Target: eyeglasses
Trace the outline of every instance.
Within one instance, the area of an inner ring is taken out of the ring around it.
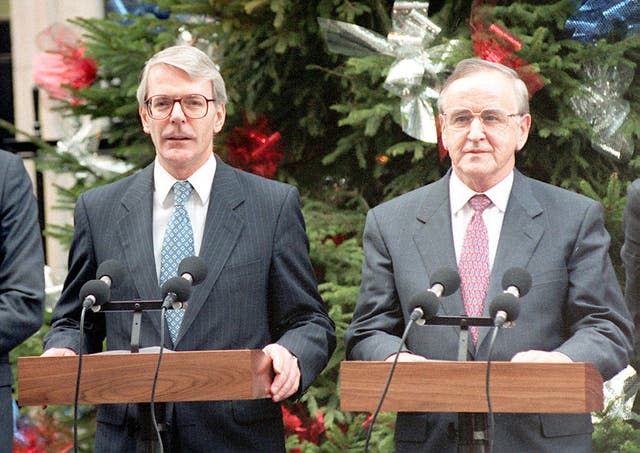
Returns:
[[[468,109],[457,109],[444,114],[446,125],[451,128],[457,130],[465,130],[469,129],[474,119],[478,118],[485,130],[500,130],[505,129],[508,125],[510,118],[525,115],[522,113],[508,114],[507,112],[499,109],[484,109],[479,113],[475,113]]]
[[[216,100],[214,99],[209,99],[202,95],[198,94],[189,94],[178,98],[174,98],[166,95],[155,95],[148,98],[145,102],[148,114],[152,119],[159,120],[166,119],[171,113],[176,102],[179,102],[182,110],[185,115],[192,119],[200,119],[207,115],[208,111],[209,102]]]

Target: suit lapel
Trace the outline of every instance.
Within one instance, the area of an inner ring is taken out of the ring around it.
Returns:
[[[208,267],[207,278],[199,285],[194,287],[180,330],[177,340],[179,342],[191,325],[206,302],[224,266],[232,252],[245,226],[243,221],[235,209],[245,201],[243,188],[238,181],[235,170],[217,158],[217,165],[210,196],[203,238],[199,256],[204,260]]]
[[[152,206],[153,202],[153,163],[141,171],[132,181],[131,185],[122,198],[124,213],[118,224],[119,234],[126,266],[133,280],[140,298],[148,300],[160,298],[160,290],[158,286],[153,248]]]
[[[506,270],[513,267],[526,268],[544,232],[544,227],[535,219],[543,213],[542,207],[530,190],[529,180],[518,171],[514,169],[514,180],[503,222],[497,250],[491,274],[490,285],[484,309],[484,316],[489,316],[489,307],[492,300],[503,291],[502,284],[502,278]],[[489,329],[481,329],[478,344],[480,344],[487,335]]]
[[[438,269],[445,267],[457,270],[451,223],[451,214],[449,196],[449,171],[447,175],[429,186],[431,190],[425,198],[418,212],[417,217],[418,224],[414,234],[414,242],[418,250],[427,274],[429,277]],[[447,315],[458,315],[464,313],[463,304],[458,290],[444,302],[440,304],[442,314]]]

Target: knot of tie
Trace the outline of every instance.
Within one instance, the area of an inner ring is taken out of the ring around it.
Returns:
[[[491,200],[487,196],[483,194],[474,195],[469,201],[469,202],[475,212],[480,214],[488,207],[492,204]]]
[[[177,205],[183,205],[189,196],[192,191],[192,185],[187,181],[179,181],[174,184],[173,188],[174,192],[174,203]]]

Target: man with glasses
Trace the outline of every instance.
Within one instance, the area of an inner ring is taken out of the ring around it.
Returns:
[[[375,207],[368,213],[363,238],[364,254],[361,289],[353,319],[345,335],[347,357],[353,360],[393,360],[400,349],[401,339],[413,308],[411,299],[428,288],[432,274],[445,266],[458,271],[461,281],[460,290],[439,300],[439,316],[489,316],[489,303],[503,292],[502,277],[512,267],[524,268],[533,278],[530,292],[518,300],[520,312],[514,327],[499,331],[492,354],[492,360],[526,362],[591,362],[606,380],[626,366],[631,348],[631,323],[608,253],[610,238],[604,227],[603,208],[594,200],[526,177],[515,168],[515,153],[524,147],[531,125],[527,87],[512,69],[476,58],[461,61],[443,87],[438,101],[443,143],[449,154],[452,168],[442,179]],[[496,452],[546,451],[590,452],[592,426],[589,414],[495,414],[494,436],[489,440],[484,418],[470,420],[475,439],[458,438],[461,428],[457,414],[429,413],[399,413],[394,436],[397,452],[456,452],[461,442],[468,451],[482,451],[491,444]],[[459,326],[414,326],[398,358],[402,361],[458,360]],[[466,360],[488,360],[489,327],[470,328]]]
[[[45,355],[75,355],[82,347],[85,353],[99,352],[105,339],[109,350],[130,349],[132,314],[88,312],[85,327],[85,343],[79,346],[80,286],[95,277],[97,266],[111,258],[121,262],[128,272],[122,280],[112,282],[111,300],[161,300],[160,286],[167,278],[176,277],[176,257],[197,255],[208,265],[206,280],[194,287],[186,309],[168,310],[166,319],[160,319],[160,312],[145,312],[142,317],[140,347],[159,345],[161,322],[166,332],[164,346],[177,351],[239,349],[262,349],[271,359],[275,376],[267,400],[167,403],[164,416],[167,442],[164,451],[205,452],[284,451],[283,421],[279,401],[300,397],[323,369],[335,347],[335,331],[319,294],[308,252],[308,243],[297,190],[291,186],[252,175],[228,166],[214,154],[214,136],[221,131],[225,118],[226,91],[223,80],[212,60],[203,52],[191,46],[174,46],[157,53],[145,65],[137,94],[143,131],[151,136],[157,154],[154,162],[137,174],[81,195],[75,211],[75,232],[69,260],[69,273],[52,318],[52,328],[45,338]],[[136,451],[137,419],[136,405],[104,405],[98,408],[95,452],[127,452]]]

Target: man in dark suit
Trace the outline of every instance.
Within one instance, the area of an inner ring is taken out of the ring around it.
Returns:
[[[12,452],[13,424],[13,411],[11,391],[12,374],[9,362],[9,352],[39,329],[43,321],[44,283],[44,259],[37,207],[31,181],[25,169],[21,158],[5,151],[0,151],[0,452],[7,453]]]
[[[376,207],[368,213],[363,238],[365,256],[361,289],[352,322],[344,336],[349,360],[392,360],[400,347],[400,340],[412,309],[410,300],[429,286],[430,276],[441,267],[458,268],[462,281],[460,291],[440,299],[440,315],[469,315],[473,294],[481,294],[478,315],[489,316],[489,302],[502,293],[501,280],[507,268],[522,267],[532,275],[533,287],[520,301],[520,313],[515,326],[498,333],[492,359],[525,362],[592,362],[606,380],[626,366],[631,346],[631,322],[608,255],[609,236],[604,227],[602,206],[586,197],[528,178],[515,169],[515,153],[525,145],[531,124],[526,86],[511,68],[477,59],[462,60],[443,87],[438,103],[443,141],[453,166],[444,178]],[[590,452],[592,426],[589,414],[565,415],[539,414],[495,414],[494,451]],[[456,414],[429,413],[399,413],[394,437],[398,452],[456,452],[458,421]],[[428,326],[412,328],[399,359],[404,361],[457,360],[459,327]],[[490,328],[480,327],[474,340],[468,342],[468,360],[487,360]],[[473,198],[488,201],[476,213]],[[472,228],[471,224],[482,223],[483,229]],[[472,263],[469,273],[465,263]]]
[[[111,300],[160,299],[159,283],[164,265],[163,242],[169,234],[177,191],[173,184],[185,180],[192,191],[184,204],[191,224],[194,251],[208,266],[207,278],[194,289],[174,340],[166,338],[164,346],[177,351],[260,348],[272,359],[275,377],[270,389],[273,398],[245,401],[195,402],[168,404],[165,418],[170,430],[168,450],[201,452],[284,451],[284,436],[280,400],[301,395],[323,369],[335,346],[334,326],[317,291],[317,285],[308,254],[308,243],[296,188],[233,169],[213,154],[213,137],[221,130],[225,117],[226,92],[222,78],[209,56],[191,46],[175,46],[161,51],[147,62],[137,91],[143,130],[150,135],[156,150],[155,162],[135,175],[84,194],[78,199],[75,215],[75,232],[69,259],[69,273],[53,316],[52,328],[45,340],[45,355],[60,355],[99,352],[105,337],[108,350],[129,349],[131,314],[91,314],[86,324],[86,343],[78,344],[80,306],[78,291],[85,282],[94,278],[97,266],[109,258],[119,260],[128,270],[125,280],[114,284]],[[102,405],[97,412],[96,452],[135,451],[135,429],[136,409],[134,405]],[[161,320],[157,311],[142,315],[141,347],[159,345]]]

